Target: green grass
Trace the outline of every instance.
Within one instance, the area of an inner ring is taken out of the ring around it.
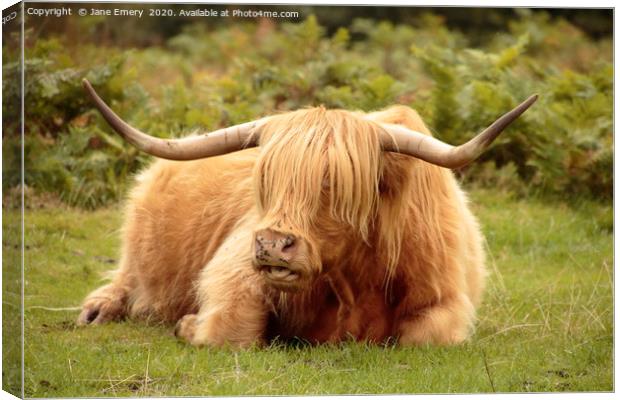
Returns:
[[[21,256],[21,212],[9,210],[18,210],[21,203],[21,198],[8,196],[3,199],[3,224],[2,239],[3,243],[2,260],[2,374],[2,389],[19,397],[21,396],[22,371],[21,364],[22,337],[21,326]]]
[[[490,273],[487,293],[479,314],[476,334],[469,343],[452,348],[428,347],[407,348],[350,343],[334,346],[273,345],[267,348],[236,351],[229,349],[195,349],[174,339],[172,327],[128,321],[98,327],[74,328],[77,311],[51,311],[40,307],[62,308],[78,306],[85,295],[101,284],[100,273],[113,267],[119,251],[120,206],[89,212],[55,206],[26,210],[25,393],[27,397],[205,395],[357,394],[576,391],[613,391],[612,208],[599,203],[581,202],[576,206],[531,199],[516,200],[505,194],[477,189],[472,195],[473,206],[488,240]]]

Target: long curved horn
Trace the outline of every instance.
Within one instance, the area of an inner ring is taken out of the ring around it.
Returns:
[[[382,123],[381,125],[387,133],[381,138],[383,150],[410,155],[436,165],[452,169],[464,166],[479,157],[484,151],[506,127],[530,107],[537,99],[539,95],[533,95],[509,112],[505,114],[483,131],[468,142],[459,146],[452,146],[430,136],[411,130],[399,125]]]
[[[173,160],[192,160],[225,154],[258,145],[258,136],[255,129],[265,122],[266,118],[214,131],[210,133],[179,139],[162,139],[150,136],[134,128],[121,119],[98,95],[87,79],[83,79],[82,84],[103,117],[114,130],[122,137],[140,150],[158,157]]]

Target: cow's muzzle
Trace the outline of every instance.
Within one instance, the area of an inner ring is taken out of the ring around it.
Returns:
[[[269,284],[281,290],[294,290],[298,289],[305,277],[304,269],[298,265],[298,258],[301,246],[299,241],[295,236],[270,229],[264,229],[256,232],[255,237],[254,266],[265,278]]]

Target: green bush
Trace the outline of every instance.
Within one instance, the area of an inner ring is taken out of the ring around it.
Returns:
[[[80,85],[81,77],[88,77],[107,102],[130,123],[154,135],[166,138],[235,124],[275,112],[322,104],[328,107],[370,111],[399,103],[417,108],[437,137],[451,143],[462,143],[534,92],[540,95],[539,101],[502,135],[482,159],[457,173],[465,180],[525,194],[586,196],[608,201],[612,196],[613,133],[612,116],[613,71],[610,38],[592,39],[564,20],[550,18],[546,13],[521,10],[521,17],[510,21],[508,30],[483,39],[475,37],[475,49],[465,33],[448,29],[441,18],[429,13],[421,14],[414,27],[360,18],[330,34],[312,16],[299,23],[248,22],[212,27],[196,24],[186,24],[180,33],[157,46],[129,49],[106,46],[81,45],[74,49],[68,39],[57,34],[33,40],[26,50],[26,184],[40,191],[53,192],[70,204],[93,208],[120,199],[132,174],[149,160],[117,137],[91,106]],[[18,136],[4,135],[4,156],[13,160],[19,145]],[[4,189],[19,184],[18,170],[5,164]],[[18,90],[18,82],[4,79],[4,93]],[[6,77],[17,66],[6,64],[2,70]],[[19,110],[5,104],[3,112],[13,114]]]

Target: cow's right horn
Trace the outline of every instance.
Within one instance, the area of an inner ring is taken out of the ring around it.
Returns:
[[[256,129],[265,122],[266,118],[221,129],[205,134],[179,139],[160,139],[141,132],[124,121],[100,98],[87,79],[83,79],[82,84],[105,120],[117,133],[140,150],[157,157],[173,160],[192,160],[225,154],[258,145],[258,136]]]

